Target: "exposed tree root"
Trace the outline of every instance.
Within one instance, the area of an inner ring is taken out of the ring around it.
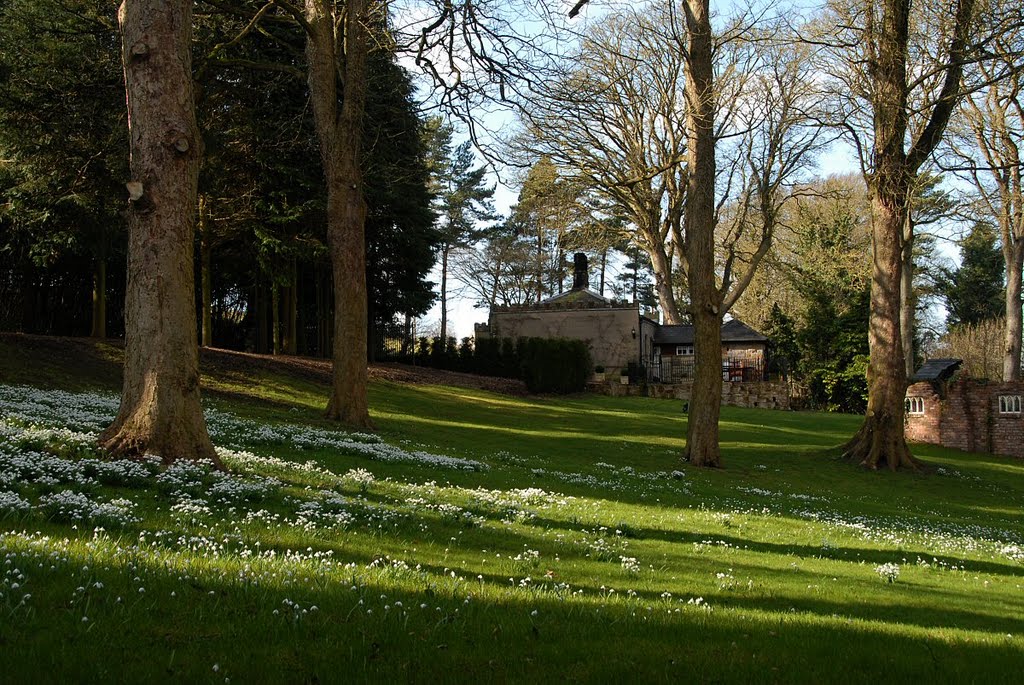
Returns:
[[[159,456],[166,466],[179,460],[192,461],[210,461],[218,471],[228,470],[216,453],[205,431],[200,432],[180,429],[172,430],[165,427],[158,428],[147,422],[126,420],[119,418],[100,435],[97,442],[101,450],[114,459],[139,459],[148,454]]]
[[[858,432],[842,448],[842,458],[872,470],[887,468],[891,471],[903,469],[917,472],[923,470],[924,465],[910,453],[903,434],[902,426],[894,426],[892,421],[883,420],[877,415],[868,416]]]
[[[683,460],[694,466],[712,468],[722,468],[720,448],[719,450],[716,445],[714,450],[691,450],[689,446],[684,449],[683,456]]]
[[[325,412],[325,418],[338,422],[355,429],[372,431],[376,428],[369,416],[368,410],[365,406],[359,407],[356,403],[339,401],[336,395],[332,395]]]

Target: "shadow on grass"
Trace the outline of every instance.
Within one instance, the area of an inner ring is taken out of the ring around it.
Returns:
[[[1000,632],[1020,629],[1020,620],[985,617],[963,611],[929,612],[893,602],[889,586],[879,586],[878,604],[858,605],[809,599],[712,596],[710,610],[655,599],[646,594],[634,601],[605,603],[596,594],[568,599],[543,591],[473,590],[477,583],[443,585],[434,573],[407,572],[361,580],[353,592],[342,569],[301,584],[284,572],[254,584],[210,561],[194,560],[183,566],[167,567],[140,556],[118,574],[97,568],[91,573],[107,585],[90,606],[88,624],[66,604],[68,595],[89,558],[71,555],[63,585],[47,588],[37,578],[32,611],[14,613],[0,627],[7,677],[16,682],[36,680],[38,675],[76,682],[84,672],[101,680],[142,681],[165,679],[205,682],[227,676],[237,682],[318,682],[395,679],[423,682],[546,681],[561,679],[595,682],[727,681],[758,682],[916,681],[923,677],[954,682],[1000,682],[1019,668],[1022,656],[1020,640],[1004,640]],[[113,596],[135,591],[129,577],[137,572],[146,579],[146,598],[114,603]],[[296,621],[282,607],[283,597],[320,609]],[[347,558],[366,563],[373,555],[355,550]],[[483,585],[503,585],[506,581],[493,574]]]

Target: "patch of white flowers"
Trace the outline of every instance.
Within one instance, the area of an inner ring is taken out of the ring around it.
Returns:
[[[343,475],[341,479],[343,483],[349,484],[354,486],[364,493],[368,492],[370,485],[374,482],[375,478],[371,472],[365,469],[358,468],[350,470]]]
[[[126,525],[140,520],[133,514],[135,504],[131,500],[120,498],[105,502],[96,502],[84,493],[65,490],[43,495],[39,501],[38,508],[47,514],[51,519],[75,522],[94,522],[109,525]]]
[[[18,495],[17,493],[8,491],[0,491],[0,518],[2,518],[5,512],[23,513],[28,511],[31,507],[31,503]]]
[[[621,568],[630,575],[638,575],[641,569],[640,565],[635,557],[620,556]]]
[[[875,567],[874,570],[882,579],[890,583],[895,583],[899,577],[900,573],[900,566],[894,563],[886,563]]]
[[[89,392],[73,393],[55,390],[42,390],[25,386],[0,385],[0,406],[4,407],[5,418],[0,420],[0,453],[5,441],[19,448],[34,446],[37,450],[48,444],[60,443],[66,449],[88,448],[95,440],[96,434],[113,420],[119,405],[119,398],[113,394]],[[377,461],[420,464],[437,468],[481,471],[487,468],[486,464],[475,460],[439,455],[419,450],[406,450],[383,442],[376,436],[363,433],[350,433],[292,424],[269,424],[241,418],[207,407],[204,411],[211,439],[234,450],[253,445],[285,445],[300,449],[330,449],[349,454],[355,454]]]

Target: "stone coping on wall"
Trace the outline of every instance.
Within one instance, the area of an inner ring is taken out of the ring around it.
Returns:
[[[790,389],[788,383],[770,382],[723,382],[722,405],[750,408],[790,409]],[[589,391],[612,396],[641,396],[665,399],[690,400],[692,393],[692,381],[680,383],[655,383],[622,385],[618,377],[601,382],[591,382],[586,386]]]
[[[634,311],[638,311],[638,306],[634,304],[615,304],[611,303],[605,304],[600,304],[592,302],[578,302],[576,303],[554,303],[523,305],[513,305],[505,306],[497,305],[492,308],[492,313],[514,313],[573,310],[601,310],[616,309]]]

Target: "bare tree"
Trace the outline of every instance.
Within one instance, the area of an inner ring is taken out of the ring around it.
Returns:
[[[113,454],[132,457],[148,453],[161,456],[166,463],[181,459],[208,459],[220,465],[208,434],[201,406],[193,275],[193,238],[201,142],[195,116],[191,62],[191,2],[187,0],[124,0],[119,11],[127,101],[131,158],[128,191],[129,244],[124,379],[120,409],[112,425],[99,436],[100,445]]]
[[[461,250],[453,263],[452,274],[463,286],[462,291],[470,295],[479,306],[491,309],[497,306],[510,306],[530,304],[536,301],[534,250],[528,240],[505,231],[495,232],[477,244]]]
[[[835,3],[821,25],[828,28],[822,41],[831,61],[824,66],[832,78],[836,123],[846,131],[859,152],[872,200],[873,229],[872,234],[873,256],[870,327],[869,401],[864,425],[844,448],[845,456],[869,468],[918,468],[907,447],[903,433],[906,368],[901,329],[903,267],[912,191],[915,179],[941,140],[947,124],[962,94],[961,79],[971,46],[971,32],[976,16],[974,0],[956,0],[951,17],[945,8],[915,5],[909,0],[870,0],[853,5]]]
[[[962,103],[960,120],[954,123],[950,144],[953,167],[973,183],[976,190],[976,205],[979,211],[993,218],[998,226],[1006,271],[1004,340],[1003,345],[1002,378],[1006,381],[1021,380],[1022,324],[1022,272],[1024,268],[1024,189],[1022,185],[1024,134],[1024,43],[1019,32],[999,32],[988,45],[992,59],[979,63],[980,90],[969,93]],[[995,0],[994,5],[1006,6],[1005,0]]]
[[[725,315],[747,287],[770,246],[782,204],[790,198],[818,143],[817,128],[808,126],[814,83],[805,51],[796,50],[766,13],[742,13],[731,21],[713,22],[708,0],[682,0],[653,11],[649,19],[626,13],[590,35],[576,61],[594,67],[569,73],[554,110],[530,120],[536,130],[549,125],[555,132],[544,137],[550,141],[571,140],[567,146],[547,145],[561,151],[560,161],[581,176],[581,185],[602,192],[636,225],[636,240],[651,256],[665,320],[675,322],[681,316],[669,283],[675,259],[689,292],[689,313],[695,327],[695,378],[688,422],[686,457],[695,465],[720,466],[718,427],[721,399],[721,326]],[[573,104],[582,86],[587,109]]]
[[[656,10],[652,17],[630,9],[611,15],[591,28],[551,81],[538,87],[540,98],[522,114],[526,131],[516,144],[529,155],[548,157],[561,174],[598,197],[626,220],[620,240],[631,240],[651,257],[661,311],[668,324],[680,323],[682,316],[674,289],[674,240],[682,219],[685,196],[685,129],[679,113],[683,109],[684,55],[668,43],[659,25],[666,16]]]
[[[810,126],[809,111],[815,95],[806,53],[793,47],[777,27],[754,31],[742,17],[717,36],[713,32],[707,0],[689,0],[684,7],[685,29],[678,30],[679,47],[687,56],[686,108],[688,144],[685,221],[676,242],[691,301],[690,313],[695,327],[695,378],[688,422],[686,458],[696,465],[721,466],[718,430],[721,396],[721,326],[725,315],[747,288],[769,250],[785,204],[800,196],[799,186],[813,153],[820,144],[818,128]],[[730,54],[729,67],[716,76],[716,57]],[[720,147],[725,163],[718,167]],[[731,213],[722,210],[732,200]]]

